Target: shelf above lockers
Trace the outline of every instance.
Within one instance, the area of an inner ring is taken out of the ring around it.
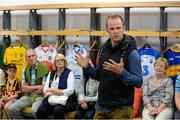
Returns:
[[[29,35],[36,36],[34,35],[47,36],[56,36],[60,35],[71,36],[108,36],[108,33],[105,31],[95,31],[79,30],[66,30],[62,31],[54,30],[45,30],[39,31],[35,30],[35,31],[12,30],[13,31],[0,31],[0,35],[15,35],[24,36]],[[150,30],[135,30],[131,31],[125,31],[125,34],[135,36],[146,36],[157,37],[155,36],[164,37],[180,37],[180,31],[177,31],[173,30],[175,31],[170,30],[172,31],[167,31],[163,32]]]
[[[179,7],[180,5],[180,1],[165,1],[161,2],[114,2],[98,3],[72,3],[56,4],[46,4],[30,5],[24,5],[8,6],[0,6],[0,9],[1,11],[6,10],[23,10],[40,9],[54,9],[65,8],[69,9],[86,8],[118,8],[123,7],[121,8],[128,7]]]
[[[148,8],[153,7],[158,8],[162,7],[166,8],[173,7],[180,7],[180,1],[161,1],[157,2],[112,2],[100,3],[102,2],[94,3],[73,3],[53,4],[42,4],[30,5],[26,5],[6,6],[0,6],[0,11],[8,11],[27,10],[35,10],[62,9],[82,9],[89,8],[87,9],[96,8],[123,8],[127,7],[132,8]],[[105,31],[98,31],[78,30],[64,30],[60,31],[56,30],[38,30],[40,31],[34,30],[30,30],[32,31],[26,30],[8,30],[2,31],[4,30],[0,31],[0,35],[33,35],[31,36],[38,35],[46,35],[50,36],[63,35],[72,36],[76,35],[83,36],[108,36],[107,32]],[[180,31],[164,31],[146,30],[131,30],[129,31],[125,31],[125,35],[126,34],[134,36],[148,36],[167,37],[180,37]]]

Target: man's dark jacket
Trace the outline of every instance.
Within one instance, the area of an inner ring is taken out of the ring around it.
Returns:
[[[128,71],[129,71],[127,65],[128,67],[127,58],[131,51],[137,49],[135,40],[133,37],[126,35],[124,35],[123,39],[120,43],[113,47],[112,48],[111,40],[109,39],[100,47],[99,51],[98,64],[95,70],[93,70],[89,65],[89,67],[85,69],[85,73],[90,75],[91,77],[96,79],[100,81],[98,92],[98,101],[97,101],[100,106],[105,107],[111,109],[116,108],[120,108],[133,105],[134,93],[134,87],[136,86],[128,86],[122,83],[122,79],[125,79],[118,76],[120,75],[107,70],[104,70],[102,64],[109,59],[111,59],[118,63],[120,63],[120,58],[123,57],[124,64],[124,68]],[[139,87],[141,86],[137,86],[135,87]],[[142,83],[138,84],[141,85]]]

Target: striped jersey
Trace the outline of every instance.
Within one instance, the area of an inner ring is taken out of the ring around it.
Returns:
[[[180,50],[176,50],[170,47],[171,48],[169,48],[163,52],[163,57],[167,59],[169,66],[166,72],[167,76],[171,77],[173,81],[174,86],[175,84],[175,82],[178,74],[179,76],[180,72]]]
[[[14,95],[16,94],[14,93],[20,94],[21,92],[21,86],[19,80],[15,79],[11,81],[13,82],[11,84],[9,79],[6,79],[5,81],[5,85],[4,94],[5,96],[10,97]]]

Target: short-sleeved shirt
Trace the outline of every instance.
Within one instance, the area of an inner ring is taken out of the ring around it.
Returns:
[[[5,95],[9,97],[13,96],[14,94],[15,96],[15,92],[16,93],[20,94],[21,92],[21,87],[20,83],[18,79],[14,79],[12,83],[10,85],[9,79],[7,79],[5,80],[5,84],[4,95]]]

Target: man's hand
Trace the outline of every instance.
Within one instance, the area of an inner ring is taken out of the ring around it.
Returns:
[[[80,54],[76,54],[75,56],[75,60],[77,63],[78,64],[83,68],[87,68],[89,63],[89,59],[85,57]]]
[[[36,85],[34,86],[35,88],[34,93],[39,94],[43,92],[43,86],[41,85]]]
[[[117,63],[111,59],[109,59],[109,62],[104,62],[103,65],[103,69],[108,70],[115,73],[119,74],[120,73],[124,70],[124,65],[123,58],[121,58],[120,61],[120,63]]]

